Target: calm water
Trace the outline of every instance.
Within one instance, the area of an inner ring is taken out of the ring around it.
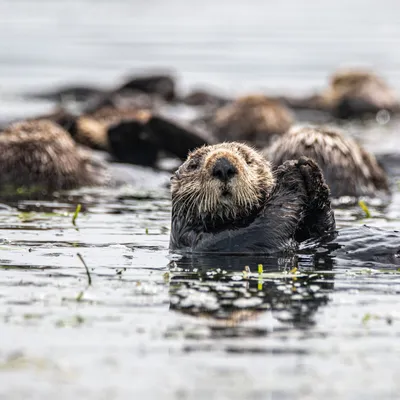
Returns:
[[[228,260],[170,260],[168,253],[170,200],[163,179],[148,173],[134,185],[117,190],[86,190],[49,202],[24,202],[0,206],[0,398],[27,399],[124,399],[128,398],[161,399],[397,399],[399,395],[400,278],[398,258],[385,263],[326,257],[316,260],[309,254],[299,254],[296,259]],[[200,84],[233,94],[257,89],[273,92],[304,93],[323,87],[329,74],[340,65],[361,65],[376,68],[400,93],[400,24],[400,4],[396,1],[350,1],[330,2],[285,0],[269,5],[264,1],[204,1],[198,4],[181,1],[0,1],[0,120],[47,111],[52,105],[45,102],[22,102],[18,96],[24,91],[67,83],[88,83],[111,86],[126,74],[148,68],[167,67],[177,71],[183,91]],[[341,207],[336,210],[340,228],[368,225],[393,230],[400,228],[400,192],[397,188],[389,206],[370,205],[372,217],[367,220],[359,207]],[[386,126],[353,124],[347,128],[371,150],[378,153],[399,151],[399,121],[392,121]],[[70,218],[78,201],[85,206],[74,227]],[[88,275],[78,254],[84,259],[93,283],[88,288]],[[257,263],[264,264],[263,274],[258,273]],[[241,272],[250,264],[250,274]],[[400,171],[392,181],[400,181]]]

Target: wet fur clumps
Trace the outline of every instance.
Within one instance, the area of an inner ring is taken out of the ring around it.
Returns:
[[[278,136],[284,134],[290,127],[294,121],[291,111],[278,101],[261,95],[253,95],[240,98],[233,102],[217,110],[212,122],[215,137],[219,140],[239,141],[249,143],[258,147],[262,147],[270,143],[274,136]]]
[[[53,122],[44,120],[14,123],[0,134],[1,171],[0,180],[0,190],[11,188],[16,189],[21,187],[36,188],[43,192],[51,192],[59,190],[67,190],[85,186],[97,186],[107,183],[108,178],[105,166],[99,161],[93,158],[91,154],[77,145],[66,131]]]
[[[325,180],[330,188],[333,197],[348,196],[356,197],[361,196],[368,196],[372,197],[389,194],[389,183],[385,172],[380,166],[374,156],[369,153],[353,140],[345,137],[340,130],[329,127],[307,126],[303,127],[294,127],[285,135],[264,151],[265,156],[277,167],[288,160],[297,159],[302,156],[306,156],[315,160],[323,172]]]
[[[299,160],[288,161],[273,173],[270,165],[261,154],[244,144],[234,142],[202,147],[191,153],[171,179],[172,205],[172,215],[170,249],[187,252],[212,253],[266,253],[297,249],[298,242],[314,237],[320,237],[335,229],[335,221],[329,198],[329,190],[317,165],[311,160],[303,157]]]

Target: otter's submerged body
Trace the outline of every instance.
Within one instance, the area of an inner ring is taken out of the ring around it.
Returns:
[[[237,143],[225,143],[218,145],[204,147],[190,154],[187,161],[181,166],[172,179],[172,219],[170,245],[171,251],[198,253],[228,253],[232,254],[255,253],[264,254],[294,250],[298,247],[299,242],[312,238],[318,238],[335,230],[335,221],[329,198],[329,190],[323,179],[321,171],[313,161],[305,157],[283,163],[272,175],[269,163],[258,153],[245,145]]]

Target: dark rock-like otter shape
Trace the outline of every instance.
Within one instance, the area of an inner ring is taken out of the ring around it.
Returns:
[[[243,144],[233,142],[199,148],[190,154],[187,160],[177,171],[171,179],[172,185],[172,215],[170,249],[176,251],[203,253],[258,253],[263,254],[296,249],[299,242],[312,238],[317,238],[335,230],[335,221],[329,198],[329,190],[318,167],[312,160],[305,158],[289,161],[280,166],[273,175],[270,165],[258,152]]]
[[[378,163],[375,157],[353,140],[344,136],[340,130],[329,127],[317,126],[305,126],[303,127],[294,127],[285,135],[280,138],[263,152],[273,165],[278,166],[289,160],[304,156],[314,159],[323,172],[324,176],[333,197],[350,196],[354,197],[365,196],[373,197],[381,195],[385,196],[389,194],[389,183],[385,172]]]
[[[108,175],[104,166],[100,161],[93,158],[91,154],[77,145],[66,131],[51,121],[42,120],[15,123],[0,133],[1,172],[0,177],[0,192],[11,194],[20,188],[33,189],[41,193],[47,193],[59,190],[67,190],[85,186],[95,186],[105,184],[108,180]]]

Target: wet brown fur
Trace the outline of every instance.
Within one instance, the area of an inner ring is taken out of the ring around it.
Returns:
[[[308,126],[306,127],[294,127],[285,135],[264,151],[265,156],[277,167],[286,161],[304,156],[314,159],[322,170],[326,181],[334,197],[343,196],[360,196],[364,195],[375,196],[380,192],[388,193],[389,187],[387,176],[374,157],[353,140],[345,137],[340,130],[327,127]]]
[[[5,185],[16,187],[27,186],[31,187],[36,186],[46,191],[63,190],[71,189],[83,186],[94,186],[106,183],[107,179],[104,165],[98,161],[93,159],[90,153],[78,147],[69,134],[56,124],[47,120],[37,120],[14,123],[0,134],[1,171],[0,182],[1,189]]]
[[[274,183],[274,180],[269,163],[257,152],[244,144],[236,143],[223,143],[211,146],[204,146],[190,153],[186,160],[171,179],[171,185],[174,213],[184,215],[187,220],[208,221],[212,220],[225,221],[245,216],[260,205]],[[229,183],[224,183],[213,177],[212,170],[216,161],[223,157],[227,159],[237,168],[237,174]]]
[[[383,79],[370,71],[358,69],[344,69],[336,72],[331,78],[329,87],[322,93],[322,102],[325,107],[332,108],[336,107],[344,98],[354,99],[360,99],[374,106],[378,109],[386,108],[391,109],[397,106],[398,103],[394,93]]]
[[[252,95],[237,99],[236,101],[217,110],[213,122],[215,137],[220,140],[243,141],[261,147],[267,145],[275,135],[282,135],[289,129],[293,122],[293,117],[291,112],[279,101],[260,95]]]
[[[103,150],[109,150],[109,146],[108,131],[109,127],[122,121],[133,120],[141,122],[146,122],[151,116],[150,111],[139,109],[120,109],[112,107],[104,107],[90,114],[79,117],[77,121],[75,140],[79,143],[86,145],[92,148]]]

